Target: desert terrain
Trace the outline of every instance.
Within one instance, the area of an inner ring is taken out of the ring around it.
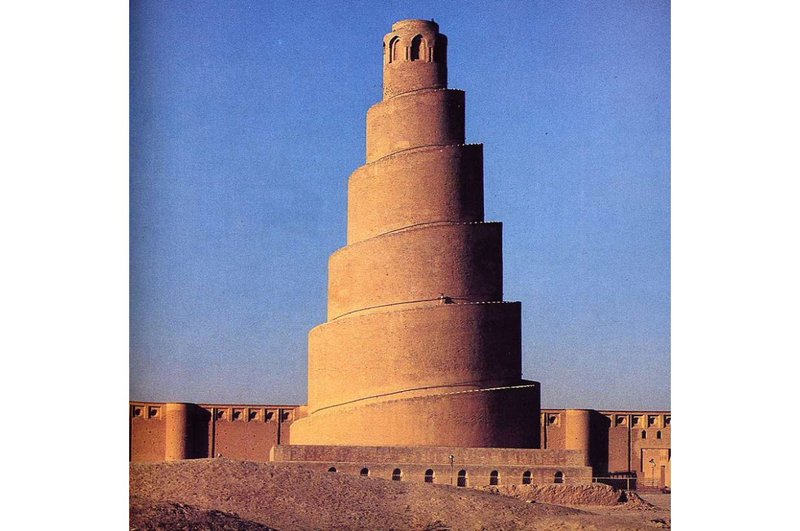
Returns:
[[[603,485],[519,485],[474,488],[459,488],[448,485],[401,482],[315,471],[295,465],[278,465],[221,459],[200,459],[149,464],[136,463],[130,464],[130,530],[229,530],[244,531],[267,530],[418,530],[422,531],[469,530],[639,530],[670,529],[669,496],[652,496],[653,504],[632,493],[615,490]]]

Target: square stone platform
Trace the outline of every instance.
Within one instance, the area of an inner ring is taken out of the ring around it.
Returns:
[[[280,445],[272,448],[270,455],[270,462],[296,464],[322,471],[335,472],[396,480],[441,483],[463,486],[504,485],[531,483],[544,484],[560,482],[567,483],[592,483],[592,468],[586,465],[585,453],[575,450],[552,450],[495,448],[350,446]]]

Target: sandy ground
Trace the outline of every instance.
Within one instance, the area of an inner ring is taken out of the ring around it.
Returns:
[[[508,494],[442,485],[393,481],[314,471],[291,465],[277,465],[216,459],[205,459],[153,464],[130,464],[130,530],[207,529],[232,530],[416,530],[425,531],[466,530],[648,530],[669,528],[669,511],[661,501],[656,508],[641,500],[622,502],[609,500],[620,493],[600,485],[593,495],[593,487],[582,487],[578,492],[570,485],[549,486],[545,489],[516,490]],[[572,506],[558,503],[558,488],[563,488],[563,498]],[[523,498],[541,497],[546,493],[550,503]],[[575,504],[576,500],[596,502],[604,505]]]
[[[670,512],[671,506],[671,494],[657,494],[649,493],[647,494],[640,494],[640,497],[651,504],[657,507],[665,510]]]

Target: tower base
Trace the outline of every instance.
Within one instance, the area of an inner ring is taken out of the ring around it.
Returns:
[[[520,380],[511,385],[493,387],[477,385],[467,385],[413,390],[362,400],[313,412],[307,417],[295,421],[292,426],[291,442],[301,445],[320,445],[369,446],[506,448],[540,448],[540,391],[538,382]]]
[[[462,486],[506,485],[532,483],[537,484],[561,483],[582,484],[592,483],[592,468],[586,465],[586,454],[580,451],[501,448],[348,446],[279,445],[270,451],[270,462],[294,464],[324,472],[332,472],[380,478],[390,480],[424,482]]]

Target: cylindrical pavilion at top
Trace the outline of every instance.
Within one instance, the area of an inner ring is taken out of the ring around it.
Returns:
[[[383,100],[367,111],[366,164],[357,169],[349,178],[347,245],[329,257],[328,321],[309,333],[309,415],[292,423],[292,445],[433,446],[539,448],[539,384],[521,379],[521,304],[503,301],[502,223],[484,221],[482,144],[465,145],[465,92],[447,88],[447,40],[434,21],[405,20],[395,23],[383,42],[384,81]]]

